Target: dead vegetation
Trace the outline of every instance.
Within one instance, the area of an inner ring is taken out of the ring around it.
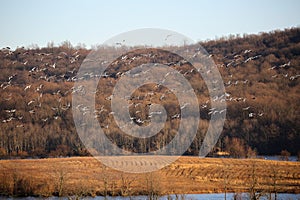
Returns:
[[[221,159],[211,158],[181,157],[174,163],[158,171],[149,173],[137,174],[120,172],[106,167],[94,158],[88,157],[74,157],[72,158],[58,158],[31,160],[4,160],[0,161],[0,194],[12,196],[30,196],[34,195],[43,196],[63,196],[74,195],[79,197],[100,195],[103,196],[121,196],[148,195],[150,199],[155,199],[159,196],[165,194],[170,194],[234,192],[236,193],[247,192],[253,200],[262,195],[281,192],[296,193],[300,192],[300,162],[270,161],[255,159]],[[125,165],[130,165],[130,163],[121,162]],[[131,167],[140,167],[138,166],[128,166]]]

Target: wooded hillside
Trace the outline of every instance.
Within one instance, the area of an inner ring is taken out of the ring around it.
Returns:
[[[299,111],[300,99],[300,27],[281,31],[276,31],[256,35],[232,36],[212,41],[201,42],[216,64],[222,76],[226,91],[227,115],[224,129],[216,147],[230,152],[237,157],[243,157],[250,156],[254,149],[260,154],[278,154],[284,149],[296,155],[300,150],[300,115]],[[75,127],[72,114],[72,94],[78,92],[78,88],[74,88],[74,83],[77,79],[76,75],[81,64],[90,51],[84,48],[74,48],[70,43],[66,42],[58,47],[51,46],[33,49],[19,48],[13,51],[8,48],[3,48],[0,53],[0,158],[17,157],[36,157],[88,155],[87,151],[78,138]],[[179,112],[180,107],[176,106],[176,97],[166,88],[157,88],[152,95],[151,101],[161,104],[170,112],[166,126],[154,137],[147,140],[139,140],[126,136],[120,136],[121,132],[114,124],[105,133],[121,148],[135,152],[148,152],[160,148],[165,145],[175,136],[179,123],[179,119],[171,116]],[[152,50],[150,58],[131,59],[138,52],[134,52],[121,62],[114,62],[100,86],[107,85],[97,91],[98,106],[96,112],[84,107],[77,108],[82,112],[94,112],[102,127],[108,127],[108,123],[113,123],[111,112],[107,98],[111,95],[112,87],[120,77],[117,72],[128,70],[127,65],[139,65],[145,60],[153,62],[157,61],[155,55],[160,51]],[[193,85],[199,89],[198,101],[202,123],[192,144],[185,154],[196,155],[206,132],[208,123],[211,115],[216,114],[210,104],[206,88],[202,81],[191,79]],[[150,119],[144,112],[137,113],[134,105],[130,110],[136,124],[140,125]],[[151,85],[146,85],[135,92],[141,97],[150,91]],[[189,69],[187,65],[178,66],[174,63],[169,65],[184,73]],[[133,103],[141,102],[141,107],[145,108],[149,99],[145,98],[141,99],[132,99]],[[94,78],[95,74],[91,73],[86,75],[88,80]],[[170,64],[176,57],[164,60]],[[160,101],[164,93],[164,100]],[[99,105],[106,105],[105,109]]]

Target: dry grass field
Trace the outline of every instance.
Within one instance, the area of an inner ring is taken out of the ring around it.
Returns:
[[[106,167],[93,157],[73,157],[71,158],[59,158],[24,160],[0,160],[0,194],[9,195],[39,195],[43,196],[60,195],[121,195],[125,196],[142,194],[147,195],[207,193],[228,192],[260,192],[264,193],[273,192],[279,192],[300,193],[300,162],[270,161],[258,159],[230,159],[210,158],[182,157],[172,164],[155,172],[139,174],[119,172],[110,168]],[[128,166],[128,168],[137,167],[140,165],[150,165],[144,157],[140,157],[143,162],[130,162],[126,159],[120,158],[119,164]],[[165,160],[169,159],[166,155]],[[151,159],[155,159],[154,155]]]

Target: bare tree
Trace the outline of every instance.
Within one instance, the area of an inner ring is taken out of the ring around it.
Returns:
[[[227,198],[227,193],[229,182],[229,178],[228,165],[226,164],[225,163],[223,159],[222,160],[223,165],[222,172],[223,181],[224,191],[224,199],[226,200]]]
[[[58,196],[63,196],[65,182],[66,182],[68,172],[65,170],[63,166],[60,165],[56,167],[55,170],[56,177],[55,178],[57,179],[56,188],[56,192]]]
[[[272,193],[274,193],[274,200],[277,200],[277,186],[278,182],[277,184],[278,178],[277,169],[278,165],[276,163],[275,167],[273,164],[271,167],[272,172],[271,175],[271,182],[272,186],[270,187],[272,187],[270,191],[269,197],[271,200],[272,196]]]
[[[159,181],[155,179],[155,175],[154,177],[153,172],[149,172],[151,173],[146,174],[146,187],[148,194],[148,196],[150,200],[157,199],[158,199],[160,193],[159,190]]]
[[[109,184],[109,180],[114,179],[108,174],[107,167],[104,165],[102,165],[101,168],[102,169],[101,172],[102,172],[99,177],[103,183],[103,192],[102,190],[101,195],[103,195],[105,197],[109,195],[109,190],[108,188]]]
[[[249,185],[249,196],[250,200],[259,200],[260,198],[261,197],[265,195],[264,191],[260,188],[259,189],[259,185],[260,187],[257,174],[256,164],[254,160],[252,162],[251,160],[250,172],[248,181]]]
[[[129,177],[124,175],[124,173],[122,173],[121,176],[121,195],[123,196],[127,196],[131,195],[132,189],[132,185],[135,180],[136,179],[132,179]]]

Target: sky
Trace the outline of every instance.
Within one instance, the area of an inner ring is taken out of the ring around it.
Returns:
[[[189,0],[185,1],[167,0],[107,0],[103,1],[99,0],[51,0],[46,1],[36,0],[0,0],[0,48],[7,47],[15,48],[23,46],[28,48],[34,44],[44,48],[51,40],[55,45],[59,45],[64,41],[70,41],[74,47],[79,43],[84,43],[88,48],[94,45],[98,45],[114,36],[124,32],[142,28],[158,28],[171,30],[182,34],[196,41],[201,41],[213,39],[231,34],[250,34],[264,32],[268,32],[274,30],[300,26],[300,0],[200,0]]]

